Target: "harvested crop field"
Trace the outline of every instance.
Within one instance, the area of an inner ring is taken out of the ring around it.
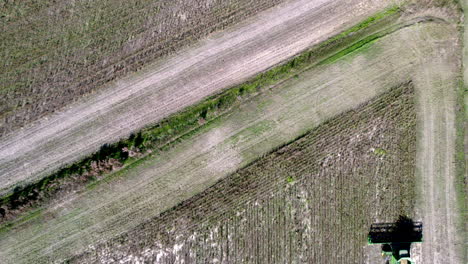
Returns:
[[[414,216],[415,192],[415,176],[414,165],[416,154],[416,116],[412,83],[391,90],[368,103],[328,121],[304,135],[294,142],[266,155],[244,168],[218,182],[208,189],[128,233],[95,248],[89,253],[73,260],[77,263],[87,262],[109,262],[195,263],[317,263],[324,259],[331,263],[379,263],[380,257],[368,253],[374,249],[367,246],[367,232],[371,223],[393,221],[400,215]]]
[[[126,1],[116,4],[112,1],[71,1],[29,0],[27,1],[2,1],[0,5],[2,13],[2,50],[0,62],[0,136],[10,133],[45,115],[58,111],[84,95],[103,87],[101,86],[127,73],[140,69],[145,64],[172,53],[189,44],[213,32],[235,23],[278,4],[284,0],[186,1],[159,1],[137,0]]]

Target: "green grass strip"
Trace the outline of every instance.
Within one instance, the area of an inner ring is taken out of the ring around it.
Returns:
[[[16,226],[26,222],[32,219],[36,218],[41,215],[44,209],[42,208],[40,208],[29,212],[25,215],[19,218],[0,226],[0,234],[6,232],[12,228],[14,226]]]
[[[319,65],[325,64],[329,64],[333,63],[347,55],[358,50],[382,37],[384,35],[371,35],[344,49],[324,60],[319,63]]]
[[[368,18],[356,25],[324,42],[325,44],[328,42],[332,42],[345,37],[352,33],[354,33],[360,30],[368,27],[378,22],[384,18],[386,17],[400,12],[401,10],[399,6],[394,6],[387,9]]]

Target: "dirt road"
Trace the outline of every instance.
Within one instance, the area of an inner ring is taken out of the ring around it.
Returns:
[[[66,164],[73,162],[97,150],[101,145],[115,141],[148,124],[153,123],[206,97],[238,83],[278,63],[356,23],[387,5],[389,1],[331,0],[310,1],[306,0],[295,0],[278,6],[247,21],[225,32],[215,34],[193,47],[184,50],[175,56],[164,61],[160,61],[143,71],[112,84],[98,93],[85,98],[65,111],[41,120],[5,138],[0,143],[0,194],[7,192],[19,183],[29,182],[49,174]]]
[[[440,263],[444,262],[457,263],[466,263],[462,258],[462,237],[459,229],[461,222],[459,205],[456,195],[455,152],[456,130],[455,119],[457,80],[459,76],[460,62],[458,54],[461,46],[454,30],[453,37],[447,40],[457,45],[444,45],[436,51],[419,57],[419,62],[413,79],[420,92],[418,98],[421,134],[418,139],[419,145],[417,166],[421,183],[419,191],[422,199],[421,215],[424,223],[424,241],[422,248],[421,263]],[[427,43],[436,43],[437,41],[434,37],[436,29],[429,27],[406,38],[412,50],[418,50],[416,39],[423,40]]]
[[[130,229],[199,192],[211,184],[279,145],[290,140],[327,119],[368,100],[373,97],[402,82],[413,80],[417,91],[419,124],[423,132],[419,138],[418,165],[423,205],[420,215],[425,225],[425,240],[420,263],[438,263],[442,258],[452,263],[461,263],[459,237],[454,228],[459,220],[456,209],[456,197],[450,194],[453,189],[454,129],[454,100],[456,85],[454,76],[458,73],[457,63],[453,63],[457,35],[455,27],[443,23],[427,22],[404,28],[379,40],[361,54],[347,56],[333,65],[313,69],[243,106],[232,114],[208,126],[191,139],[183,142],[165,154],[147,161],[135,169],[125,172],[125,177],[120,178],[108,185],[101,185],[72,199],[47,210],[41,217],[27,221],[13,230],[0,234],[0,257],[8,263],[20,263],[34,260],[45,262],[64,258],[87,249],[93,249],[93,245]],[[103,262],[110,255],[104,250],[97,253]],[[113,249],[113,253],[120,251]]]

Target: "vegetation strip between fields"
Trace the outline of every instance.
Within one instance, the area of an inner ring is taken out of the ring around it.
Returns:
[[[357,25],[304,52],[288,61],[254,77],[249,81],[226,90],[219,94],[210,97],[198,104],[190,107],[136,133],[127,138],[116,143],[103,145],[99,151],[78,162],[61,169],[55,173],[34,183],[16,187],[13,191],[0,199],[0,217],[7,215],[12,211],[19,210],[23,207],[30,206],[37,206],[36,201],[45,201],[51,197],[68,181],[77,181],[83,184],[98,184],[105,173],[107,179],[116,173],[108,174],[115,169],[124,168],[128,169],[137,165],[146,158],[154,154],[158,151],[163,151],[184,138],[193,134],[200,127],[228,113],[230,109],[263,90],[275,85],[284,80],[295,76],[301,72],[315,65],[332,63],[350,53],[357,50],[381,37],[401,28],[401,26],[385,28],[400,16],[400,8],[395,6],[368,18]]]

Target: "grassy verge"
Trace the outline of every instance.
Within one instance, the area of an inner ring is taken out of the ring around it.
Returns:
[[[219,94],[210,97],[196,105],[190,107],[163,120],[157,124],[148,127],[128,138],[112,144],[104,144],[99,151],[81,161],[66,167],[51,175],[29,185],[16,187],[13,192],[3,197],[0,202],[1,213],[5,214],[5,210],[16,210],[37,200],[45,200],[59,191],[64,181],[72,181],[84,175],[79,181],[87,183],[92,182],[96,179],[96,174],[89,174],[98,163],[114,159],[128,169],[137,165],[147,153],[164,150],[183,137],[191,134],[196,129],[227,113],[234,106],[260,91],[285,79],[293,77],[308,68],[321,63],[327,62],[329,54],[333,54],[333,62],[342,56],[342,50],[346,50],[346,54],[350,52],[349,48],[368,43],[369,36],[380,30],[396,19],[399,15],[399,8],[395,7],[379,13],[367,19],[355,26],[313,48],[302,53],[283,64],[278,65],[242,84],[231,88]],[[138,157],[132,156],[129,150],[142,154]]]
[[[29,220],[41,215],[41,214],[43,210],[42,208],[38,208],[29,212],[21,217],[18,218],[13,221],[7,223],[1,226],[0,227],[0,233],[6,232],[6,231],[10,230],[11,227],[27,222]]]
[[[344,49],[335,54],[320,62],[320,64],[329,64],[334,62],[349,54],[362,48],[382,37],[384,35],[378,34],[373,34],[363,39]]]

